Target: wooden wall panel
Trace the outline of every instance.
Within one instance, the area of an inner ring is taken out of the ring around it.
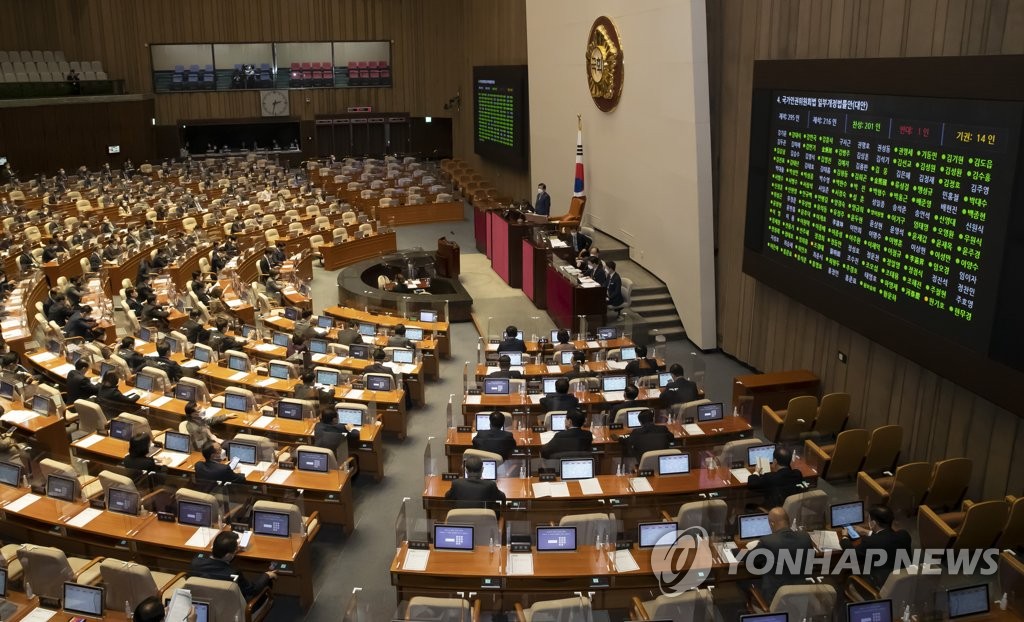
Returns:
[[[754,60],[770,59],[1002,54],[1020,54],[1024,48],[1024,3],[1001,0],[775,0],[760,2],[722,0],[708,3],[710,70],[717,93],[713,96],[714,150],[718,154],[716,186],[719,225],[717,265],[719,345],[725,351],[760,369],[810,368],[821,374],[825,391],[848,391],[853,395],[853,425],[873,427],[891,422],[904,425],[908,432],[904,445],[904,459],[934,460],[962,455],[974,460],[970,496],[989,498],[1006,493],[1021,494],[1024,477],[1024,424],[1023,420],[742,274],[741,263],[746,200],[751,79]],[[846,365],[836,362],[840,349],[850,357]]]
[[[124,79],[128,93],[152,93],[151,64],[148,45],[154,43],[364,40],[391,40],[394,84],[392,88],[318,89],[291,92],[291,114],[305,120],[360,104],[382,111],[408,112],[415,116],[453,117],[455,155],[469,160],[509,195],[529,196],[527,173],[510,171],[478,161],[472,151],[471,67],[475,64],[526,64],[525,0],[248,0],[177,0],[173,2],[140,2],[136,0],[10,0],[15,5],[0,22],[0,47],[7,49],[63,49],[69,60],[100,60],[111,77]],[[160,126],[191,119],[252,117],[260,114],[257,92],[191,93],[156,95],[155,115]],[[459,90],[463,95],[462,111],[444,111],[443,104]]]

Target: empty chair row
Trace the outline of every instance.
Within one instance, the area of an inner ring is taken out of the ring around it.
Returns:
[[[6,72],[17,73],[67,72],[73,69],[77,72],[103,72],[103,67],[101,61],[73,61],[69,63],[62,61],[42,61],[38,62],[30,61],[25,62],[21,61],[10,61],[0,60],[0,71]]]
[[[22,51],[0,51],[0,62],[14,61],[29,62],[38,62],[65,61],[65,54],[61,51],[20,50]]]
[[[958,506],[966,494],[971,477],[972,461],[966,458],[952,458],[935,462],[913,462],[901,465],[893,473],[885,472],[879,478],[860,471],[857,477],[857,496],[868,505],[880,504],[889,506],[897,516],[910,516],[918,511],[918,507],[924,505],[939,511],[948,511]]]
[[[815,396],[808,395],[795,397],[789,401],[787,409],[777,411],[766,405],[762,407],[762,425],[764,437],[770,442],[790,441],[797,440],[805,436],[834,436],[844,429],[849,416],[850,398],[849,393],[831,393],[822,397],[820,404]]]
[[[917,521],[921,548],[948,549],[982,549],[991,547],[1020,551],[1024,545],[1024,497],[1008,496],[1004,498],[980,502],[964,501],[959,511],[939,513],[924,505],[920,507]]]
[[[0,76],[0,82],[15,83],[42,82],[66,82],[66,75],[60,72],[27,73],[19,72],[15,73],[9,72],[3,72]],[[108,80],[108,75],[104,72],[84,72],[78,77],[83,81]]]
[[[880,475],[885,471],[890,471],[896,466],[901,451],[903,432],[902,426],[897,425],[881,426],[872,431],[861,429],[850,429],[839,433],[832,444],[820,443],[811,439],[805,440],[805,459],[818,470],[822,477],[829,481],[855,478],[860,471],[870,475]]]
[[[327,71],[333,71],[333,66],[331,62],[293,62],[290,65],[290,71],[322,70]]]

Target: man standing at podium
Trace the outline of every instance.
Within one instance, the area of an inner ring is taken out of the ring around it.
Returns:
[[[539,215],[548,216],[550,212],[550,207],[551,201],[550,196],[546,191],[546,186],[543,182],[538,185],[538,192],[534,207],[534,212]]]

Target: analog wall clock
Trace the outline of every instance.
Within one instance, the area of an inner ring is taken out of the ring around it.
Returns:
[[[611,112],[617,105],[621,96],[624,75],[623,52],[616,28],[608,17],[602,16],[596,19],[591,28],[586,47],[586,73],[591,96],[596,106],[604,112]]]
[[[261,112],[263,117],[288,116],[290,109],[290,102],[287,90],[265,90],[260,92],[260,96]]]

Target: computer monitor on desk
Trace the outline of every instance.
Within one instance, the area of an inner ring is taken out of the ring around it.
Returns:
[[[656,546],[663,536],[669,533],[674,533],[677,529],[677,524],[674,522],[642,522],[638,524],[638,538],[637,540],[639,548],[652,548]]]
[[[190,453],[189,445],[190,441],[188,434],[181,433],[169,430],[164,433],[163,445],[165,450],[183,453]]]
[[[536,527],[536,550],[539,552],[564,552],[575,551],[577,547],[577,531],[575,526],[561,526],[557,527]]]
[[[235,393],[226,393],[224,397],[224,409],[239,412],[248,412],[250,409],[250,402],[248,396]]]
[[[257,463],[257,445],[243,442],[230,441],[227,445],[229,460],[233,461],[237,459],[241,464],[254,465]]]
[[[334,327],[334,321],[332,317],[323,315],[317,317],[317,327],[325,329],[330,329]]]
[[[756,514],[743,515],[739,517],[739,538],[742,540],[751,540],[760,538],[771,534],[771,528],[769,523],[768,514],[760,513]]]
[[[593,478],[595,473],[595,464],[593,458],[562,458],[560,461],[560,476],[562,480],[580,480]]]
[[[321,473],[327,473],[329,469],[329,457],[326,453],[298,450],[296,454],[296,468],[301,471],[305,471]]]
[[[770,463],[774,460],[775,444],[767,444],[748,448],[748,466],[755,466],[758,464],[758,460],[763,459]]]
[[[75,479],[61,475],[53,474],[49,474],[46,479],[46,496],[55,499],[67,502],[72,502],[76,501],[79,495],[79,482]]]
[[[563,350],[558,353],[559,355],[559,361],[558,361],[560,365],[572,365],[575,353],[574,351],[570,350]]]
[[[328,341],[323,339],[311,339],[309,342],[309,351],[313,354],[327,354],[328,350]]]
[[[279,537],[290,537],[290,517],[288,513],[270,511],[254,510],[252,519],[253,525],[253,532],[258,535],[265,535]]]
[[[233,371],[242,372],[249,372],[249,362],[245,357],[237,355],[229,355],[227,359],[227,367]]]
[[[975,615],[985,614],[989,612],[989,605],[990,601],[988,588],[988,584],[980,584],[947,590],[947,611],[950,619],[955,619]]]
[[[363,423],[363,410],[355,408],[339,407],[336,410],[339,423],[357,427],[361,426]]]
[[[833,528],[844,527],[859,524],[863,522],[863,501],[857,501],[845,503],[830,505],[830,523]]]
[[[636,348],[632,346],[627,347],[622,347],[620,350],[620,361],[625,362],[631,361],[637,358]]]
[[[180,524],[202,527],[212,527],[214,514],[213,508],[210,504],[199,502],[180,500],[178,502],[177,522]]]
[[[434,546],[435,550],[470,552],[474,550],[474,527],[470,525],[451,525],[438,523],[434,525]]]
[[[627,385],[627,377],[623,375],[624,376],[606,376],[602,378],[602,391],[608,393],[620,392],[624,391]]]
[[[180,382],[175,385],[174,394],[175,399],[181,400],[187,402],[196,401],[197,397],[198,387]]]
[[[109,429],[110,437],[126,441],[130,441],[132,436],[132,422],[116,419],[110,420]]]
[[[114,487],[110,487],[107,492],[107,509],[112,512],[134,516],[139,515],[140,501],[140,497],[138,492]]]
[[[510,384],[509,379],[497,378],[484,378],[484,395],[508,395],[510,390]]]
[[[349,347],[349,351],[348,355],[350,358],[364,360],[368,359],[370,351],[368,346],[364,344],[351,344]]]
[[[618,337],[618,329],[614,327],[599,327],[596,332],[597,338],[600,340],[612,340]]]
[[[871,601],[850,603],[847,604],[847,618],[848,622],[892,622],[892,601],[888,599]]]
[[[371,336],[371,337],[376,335],[376,328],[373,324],[363,323],[358,323],[358,333],[363,336]]]
[[[414,359],[414,354],[413,350],[405,348],[395,348],[392,357],[394,363],[399,364],[412,364]]]
[[[303,406],[301,402],[289,401],[282,399],[277,404],[276,416],[282,419],[297,420],[302,420],[303,416]]]
[[[69,581],[63,583],[63,591],[62,606],[65,614],[69,613],[96,618],[102,617],[104,608],[104,588],[91,586]]]
[[[341,383],[340,378],[340,372],[334,370],[318,369],[316,371],[316,383],[324,386],[335,387]]]
[[[422,322],[437,322],[438,313],[436,311],[423,309],[419,311],[419,320]]]
[[[510,366],[521,366],[523,363],[522,356],[523,358],[523,353],[519,352],[507,351],[500,354],[503,356],[507,356],[510,360]]]
[[[414,327],[406,327],[406,338],[414,342],[422,341],[424,337],[424,331],[422,328]]]
[[[690,472],[690,466],[689,455],[685,453],[679,454],[671,454],[658,456],[658,476],[684,475]]]
[[[697,422],[708,422],[722,420],[724,416],[724,409],[722,403],[711,403],[709,404],[697,405]]]
[[[640,408],[636,409],[630,409],[626,411],[626,427],[631,429],[640,428],[642,424],[639,419],[640,414],[645,411],[650,410],[645,408]]]
[[[6,462],[0,462],[0,483],[13,487],[17,487],[21,485],[21,480],[22,470],[20,466]]]
[[[551,414],[550,421],[550,431],[561,431],[566,429],[566,424],[567,414],[563,413],[555,413]]]

